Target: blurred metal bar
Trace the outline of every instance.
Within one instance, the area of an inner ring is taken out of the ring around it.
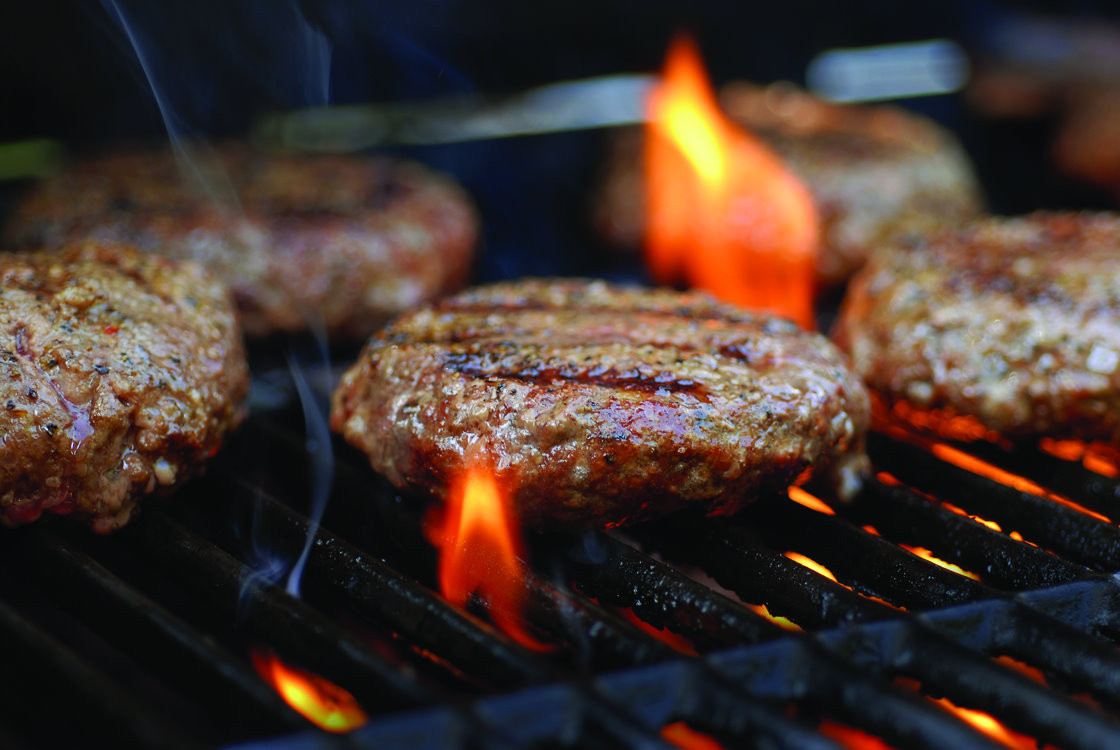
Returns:
[[[645,121],[645,98],[655,79],[647,75],[615,75],[546,85],[499,101],[476,96],[415,102],[323,107],[271,115],[261,120],[253,132],[253,139],[261,146],[317,152],[350,152],[377,146],[440,144],[633,124]]]

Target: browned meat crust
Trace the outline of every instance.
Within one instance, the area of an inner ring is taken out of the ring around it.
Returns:
[[[1120,218],[1106,214],[1038,214],[1022,218],[979,220],[963,230],[938,232],[915,244],[881,252],[853,279],[834,332],[834,339],[851,354],[854,368],[889,402],[903,400],[922,409],[943,409],[976,417],[983,425],[1013,439],[1041,435],[1117,442],[1120,435]]]
[[[983,204],[971,166],[952,135],[931,121],[895,108],[828,104],[789,85],[761,87],[741,82],[724,87],[720,97],[728,116],[758,136],[779,154],[809,189],[820,211],[824,236],[817,263],[819,277],[828,284],[843,281],[864,263],[869,252],[886,238],[905,232],[919,232],[975,217]],[[596,224],[602,234],[617,245],[636,246],[641,240],[644,213],[640,170],[641,132],[626,131],[616,142],[607,180],[596,208]]]
[[[17,206],[6,232],[7,243],[22,248],[54,247],[84,237],[132,244],[176,258],[199,260],[233,288],[246,333],[256,336],[301,329],[320,321],[336,336],[364,338],[397,312],[460,288],[467,280],[478,224],[465,193],[448,179],[411,163],[383,158],[328,156],[267,156],[230,144],[216,150],[192,154],[193,162],[180,165],[168,148],[132,149],[77,163],[40,184]]]
[[[371,456],[372,466],[400,488],[442,496],[467,461],[489,462],[512,492],[519,518],[529,525],[591,526],[630,523],[693,504],[713,514],[729,514],[761,494],[782,489],[814,470],[836,479],[842,494],[853,492],[866,465],[862,442],[869,411],[867,392],[829,341],[783,320],[752,314],[717,302],[707,294],[618,288],[597,280],[530,280],[483,286],[405,315],[373,338],[334,394],[331,426]]]
[[[53,253],[0,254],[0,522],[13,526],[35,520],[45,511],[80,518],[102,533],[124,525],[142,495],[179,484],[217,450],[225,434],[239,421],[248,387],[248,370],[234,311],[225,287],[194,264],[183,264],[116,246],[89,243]]]

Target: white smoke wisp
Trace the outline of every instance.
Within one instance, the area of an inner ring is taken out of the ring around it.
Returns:
[[[327,416],[329,412],[328,396],[326,392],[316,392],[308,382],[304,368],[289,348],[288,361],[290,373],[302,406],[306,433],[306,451],[308,456],[311,482],[311,492],[308,534],[301,553],[292,567],[287,580],[286,590],[294,596],[299,596],[302,574],[325,512],[333,482],[335,460]],[[331,373],[329,352],[325,330],[321,323],[313,329],[325,377],[321,379],[328,384],[334,381]]]

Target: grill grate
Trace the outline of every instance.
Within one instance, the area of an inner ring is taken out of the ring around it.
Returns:
[[[256,412],[205,476],[164,502],[152,504],[135,524],[107,539],[58,523],[11,531],[0,555],[11,574],[0,581],[0,650],[9,671],[0,686],[0,741],[5,746],[207,747],[240,744],[256,747],[671,747],[661,729],[680,721],[729,747],[834,748],[844,746],[819,731],[822,720],[856,728],[900,747],[995,747],[1000,745],[928,698],[987,712],[1010,729],[1055,746],[1095,748],[1120,743],[1120,588],[1110,573],[1120,569],[1120,528],[1065,504],[980,477],[894,435],[873,434],[869,449],[880,476],[854,503],[821,512],[777,496],[758,502],[733,519],[674,518],[613,534],[547,534],[531,539],[533,576],[526,582],[530,632],[557,647],[544,654],[528,651],[486,625],[480,609],[460,613],[434,594],[435,553],[423,538],[422,509],[398,497],[366,467],[365,459],[339,444],[331,503],[308,560],[301,599],[290,596],[265,572],[298,555],[309,525],[300,512],[311,492],[299,413],[284,407]],[[368,725],[340,739],[310,728],[255,674],[248,654],[261,647],[347,688],[373,717]],[[1105,515],[1116,512],[1119,483],[1049,454],[971,446],[965,449]],[[899,545],[921,548],[978,576],[976,581],[925,560]],[[790,619],[809,632],[794,634],[738,600]],[[799,553],[830,569],[835,581],[798,563],[786,553]],[[995,660],[1002,655],[1028,664],[1044,682]],[[676,640],[659,638],[649,629],[667,629]]]

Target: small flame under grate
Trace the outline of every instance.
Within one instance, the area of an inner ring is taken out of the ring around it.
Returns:
[[[0,745],[12,748],[94,743],[117,747],[211,747],[249,743],[255,747],[620,747],[1007,747],[1011,741],[1099,749],[1120,741],[1120,550],[1120,482],[1053,451],[948,445],[949,454],[905,433],[873,433],[869,448],[879,477],[849,506],[803,492],[761,500],[734,519],[674,518],[610,534],[540,535],[528,539],[530,572],[523,589],[528,636],[554,648],[531,651],[493,629],[480,602],[468,601],[465,613],[439,597],[436,553],[424,537],[422,506],[398,496],[368,470],[365,460],[340,445],[332,501],[308,559],[300,600],[287,594],[266,571],[298,554],[309,526],[300,511],[309,496],[300,417],[283,409],[257,413],[233,439],[210,472],[115,536],[101,539],[61,523],[11,531],[1,553],[7,573],[0,582],[0,647],[7,669],[0,691]],[[346,736],[329,735],[294,712],[253,668],[253,653],[265,653],[341,687],[369,718]],[[970,471],[959,452],[1040,486],[1041,494]]]

